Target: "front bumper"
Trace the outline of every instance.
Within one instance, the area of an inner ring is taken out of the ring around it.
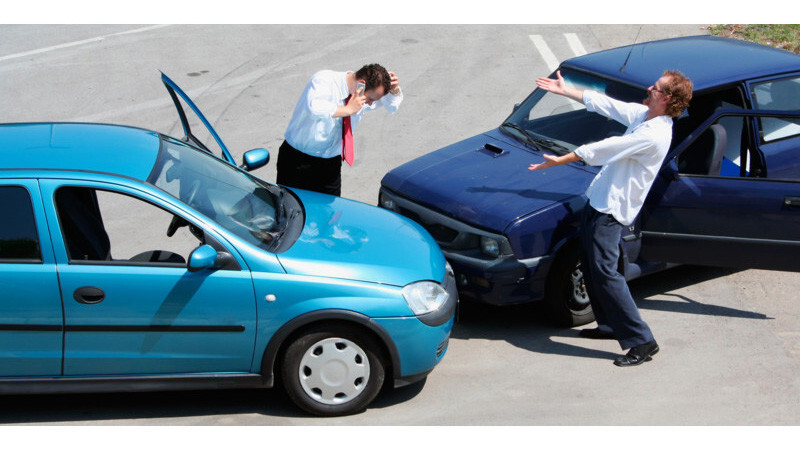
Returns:
[[[415,221],[427,230],[436,240],[455,273],[460,299],[498,305],[525,303],[543,299],[547,273],[553,258],[549,256],[522,260],[515,257],[506,238],[498,233],[487,232],[422,206],[382,188],[380,206],[393,211]],[[501,243],[500,247],[501,255],[493,259],[480,251],[481,237],[491,238]]]
[[[399,369],[395,367],[394,380],[395,387],[401,387],[424,379],[443,358],[449,345],[450,334],[454,325],[455,312],[459,298],[453,271],[448,266],[443,285],[448,294],[448,298],[445,304],[436,311],[415,317],[402,317],[376,318],[372,319],[391,336],[397,353]]]
[[[474,257],[455,251],[443,251],[446,258],[453,268],[456,275],[459,294],[462,300],[498,305],[520,304],[543,299],[546,281],[546,275],[552,262],[552,257],[544,257],[527,260],[520,260],[511,256],[503,257],[493,260],[486,260]]]

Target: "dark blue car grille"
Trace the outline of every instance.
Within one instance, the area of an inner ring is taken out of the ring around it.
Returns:
[[[459,233],[458,231],[446,226],[436,223],[427,223],[416,213],[408,209],[400,208],[400,214],[416,222],[424,227],[432,236],[437,242],[446,244],[451,243],[458,237]]]

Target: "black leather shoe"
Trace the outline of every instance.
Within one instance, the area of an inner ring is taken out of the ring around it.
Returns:
[[[578,332],[579,336],[584,338],[593,339],[604,339],[615,340],[616,338],[613,332],[602,330],[598,328],[591,329],[583,329]]]
[[[636,366],[652,359],[652,356],[656,354],[659,350],[659,348],[655,340],[653,340],[647,343],[633,347],[626,355],[618,357],[614,362],[615,366],[624,367]]]

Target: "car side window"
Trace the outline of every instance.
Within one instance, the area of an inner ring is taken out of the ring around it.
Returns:
[[[183,221],[179,217],[146,201],[122,193],[82,187],[61,187],[56,192],[56,207],[70,263],[91,262],[102,262],[133,265],[164,265],[185,266],[189,255],[202,241],[202,232],[193,226],[176,228],[172,236],[167,236],[167,231],[172,229],[173,221]]]
[[[42,259],[39,241],[31,198],[28,190],[20,186],[0,186],[0,263],[41,263]]]
[[[694,175],[732,177],[750,177],[754,153],[748,131],[748,116],[735,113],[743,108],[743,98],[738,88],[703,95],[693,99],[687,111],[687,115],[677,121],[674,127],[673,144],[680,144],[687,136],[692,140],[677,158],[679,173],[686,175]],[[707,119],[724,110],[732,113],[720,116],[709,126],[699,129]]]
[[[800,77],[794,77],[754,84],[752,88],[752,94],[756,109],[765,110],[790,111],[800,111]],[[800,135],[800,118],[790,118],[760,117],[761,144],[767,143],[786,138]]]

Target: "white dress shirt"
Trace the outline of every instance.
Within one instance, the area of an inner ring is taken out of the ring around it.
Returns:
[[[342,118],[332,118],[338,106],[345,105],[345,100],[349,94],[347,83],[347,72],[339,72],[324,70],[314,74],[306,86],[296,106],[292,117],[285,133],[285,139],[293,148],[312,156],[326,158],[342,156]],[[371,105],[365,104],[361,110],[351,116],[351,128],[355,130],[364,112],[383,106],[391,113],[396,112],[403,98],[401,91],[396,95],[388,93]]]
[[[585,90],[583,97],[584,103],[588,111],[595,112],[624,124],[628,127],[624,135],[611,137],[600,141],[581,146],[574,151],[588,164],[594,166],[603,166],[588,188],[586,194],[592,207],[600,212],[612,215],[620,223],[627,226],[633,223],[640,210],[667,153],[671,142],[673,121],[671,117],[663,115],[646,121],[648,107],[642,104],[620,102],[595,91]]]

